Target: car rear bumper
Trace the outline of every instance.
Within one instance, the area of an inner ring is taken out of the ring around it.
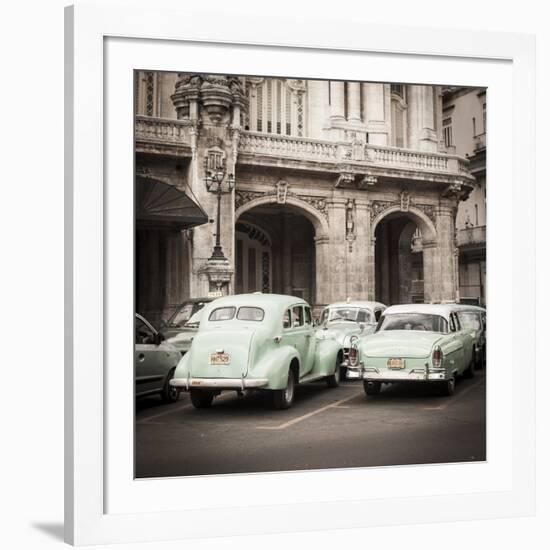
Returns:
[[[362,379],[366,381],[389,382],[420,381],[428,382],[433,381],[441,381],[446,379],[446,375],[443,369],[439,370],[413,369],[400,370],[398,371],[381,370],[374,367],[366,367],[361,365],[356,367],[348,367],[347,376],[348,379]]]
[[[191,388],[233,389],[240,390],[264,387],[268,385],[268,379],[260,378],[253,378],[249,379],[245,378],[175,378],[170,381],[170,385],[188,390]]]

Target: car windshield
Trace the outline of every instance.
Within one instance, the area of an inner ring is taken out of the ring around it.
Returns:
[[[459,312],[458,315],[461,326],[466,329],[479,330],[480,328],[480,322],[478,314],[473,312]]]
[[[170,319],[167,325],[172,326],[182,327],[185,325],[194,324],[198,323],[200,319],[198,320],[194,320],[195,314],[199,312],[205,306],[205,302],[187,302],[182,305],[178,310]]]
[[[196,327],[199,325],[201,317],[203,312],[203,308],[201,307],[202,308],[196,311],[191,316],[185,324],[186,327]]]
[[[376,332],[390,330],[408,330],[444,333],[448,332],[448,325],[446,319],[439,315],[409,312],[411,313],[398,313],[383,315],[380,320],[377,327]]]
[[[367,310],[355,307],[338,307],[336,308],[324,309],[322,316],[321,323],[339,321],[368,322],[370,319],[370,314]]]

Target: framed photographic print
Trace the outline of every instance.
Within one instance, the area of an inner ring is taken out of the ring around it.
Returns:
[[[66,534],[70,544],[91,544],[277,532],[526,515],[534,509],[534,169],[534,41],[527,36],[365,26],[365,21],[346,22],[345,32],[317,15],[307,28],[288,18],[266,28],[263,18],[241,19],[194,7],[103,6],[83,2],[66,10],[67,124]]]

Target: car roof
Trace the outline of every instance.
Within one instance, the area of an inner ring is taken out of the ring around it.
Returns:
[[[274,294],[258,292],[254,293],[229,295],[218,298],[210,306],[217,308],[227,306],[246,306],[269,307],[287,307],[298,304],[309,305],[304,299],[298,297],[286,295]]]
[[[459,305],[453,303],[451,304],[407,304],[390,306],[384,311],[384,315],[387,315],[399,313],[421,313],[444,316],[447,320],[451,313],[460,309]]]
[[[181,305],[187,304],[185,303],[190,303],[211,302],[217,298],[209,297],[199,297],[197,298],[188,298],[182,301]]]
[[[364,308],[372,310],[378,308],[387,308],[384,304],[378,302],[372,301],[355,300],[351,301],[347,301],[335,302],[327,305],[325,308],[344,307],[357,307]]]
[[[456,309],[462,311],[470,310],[471,311],[482,312],[486,312],[486,308],[485,308],[481,306],[464,304],[456,304]]]

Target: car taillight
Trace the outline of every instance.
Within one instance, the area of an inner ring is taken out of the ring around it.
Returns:
[[[432,363],[434,368],[440,368],[442,364],[443,354],[441,348],[437,347],[436,347],[433,352],[432,357]]]
[[[348,359],[350,366],[356,366],[358,362],[358,338],[355,336],[353,336],[350,341],[350,346],[348,355]]]

